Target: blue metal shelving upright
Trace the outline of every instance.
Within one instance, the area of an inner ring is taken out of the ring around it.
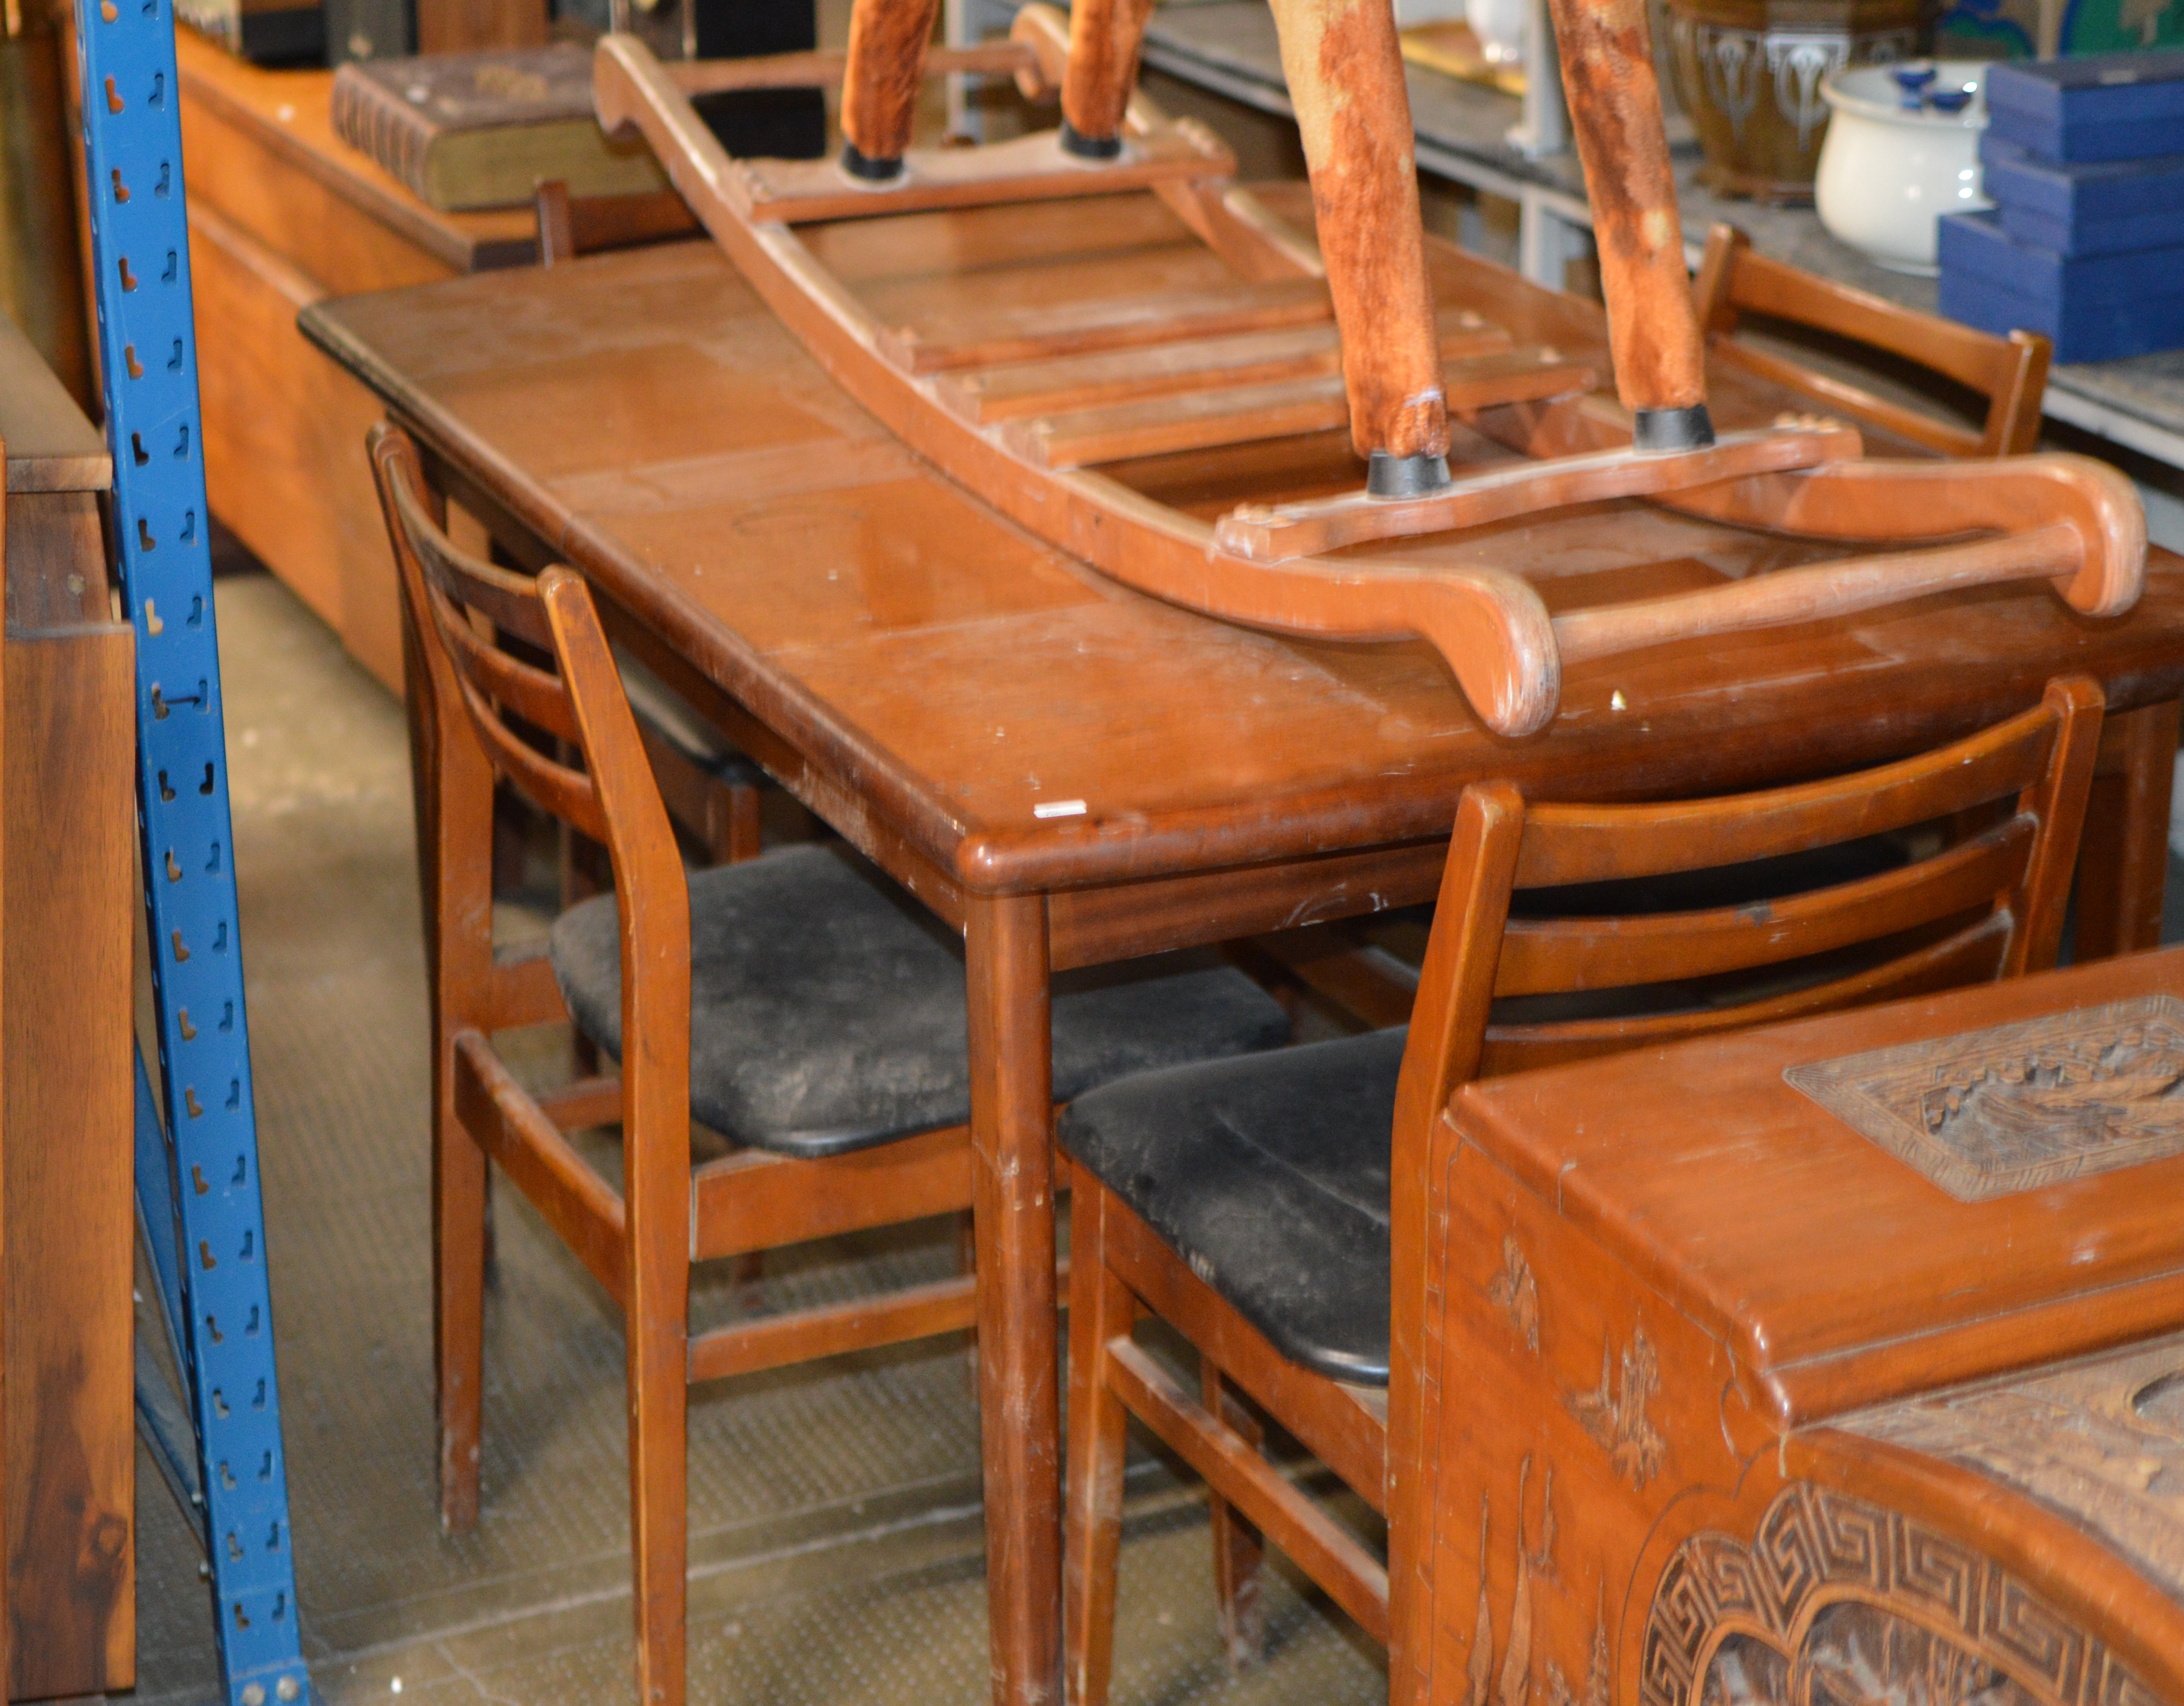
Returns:
[[[77,0],[78,46],[107,427],[116,472],[112,512],[126,612],[136,630],[140,822],[159,1034],[159,1096],[140,1079],[137,1193],[191,1411],[222,1677],[228,1706],[299,1702],[311,1693],[300,1647],[242,966],[205,492],[171,0]]]

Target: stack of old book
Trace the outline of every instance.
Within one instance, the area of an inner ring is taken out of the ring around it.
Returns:
[[[1992,65],[1986,76],[1989,123],[1981,149],[1985,193],[1997,204],[1989,212],[1950,215],[1940,220],[1940,310],[1955,320],[1994,332],[2025,328],[2049,337],[2059,361],[2098,361],[2184,346],[2184,52],[2097,55],[2064,60]]]
[[[665,192],[668,181],[642,137],[606,137],[593,114],[591,53],[575,45],[558,44],[540,48],[440,54],[343,64],[334,81],[330,118],[337,136],[370,157],[429,204],[445,210],[465,210],[527,203],[539,179],[563,180],[575,197]]]

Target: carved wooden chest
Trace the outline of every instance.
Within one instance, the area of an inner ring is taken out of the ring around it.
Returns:
[[[2184,951],[2128,959],[1955,995],[1471,1085],[1445,1122],[1433,1168],[1421,1501],[1432,1510],[1419,1664],[1428,1698],[1451,1706],[1742,1706],[1742,1702],[2091,1706],[2184,1697]]]

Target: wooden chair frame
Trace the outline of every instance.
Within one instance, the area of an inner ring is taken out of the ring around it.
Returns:
[[[497,1162],[623,1311],[627,1333],[638,1697],[651,1706],[678,1706],[683,1697],[688,1385],[976,1326],[975,1279],[969,1275],[691,1334],[687,1316],[692,1263],[969,1209],[972,1186],[968,1127],[941,1129],[855,1153],[811,1161],[746,1149],[693,1167],[689,1139],[690,937],[686,878],[679,851],[595,609],[582,577],[558,565],[532,579],[467,556],[448,541],[408,435],[382,424],[370,437],[370,456],[403,584],[433,1018],[435,1327],[442,1526],[466,1531],[478,1515],[488,1160]],[[609,850],[621,925],[623,1057],[619,1075],[588,1076],[543,1096],[524,1090],[493,1049],[494,1032],[568,1017],[546,956],[497,956],[491,931],[490,801],[497,773],[540,807]],[[625,1186],[618,1192],[582,1158],[567,1134],[616,1122],[624,1134]],[[546,731],[580,760],[582,769],[519,738],[504,716]],[[541,669],[501,648],[503,636],[543,651],[557,670]]]
[[[1953,458],[1990,458],[2029,453],[2036,443],[2052,345],[2043,336],[2017,329],[2003,337],[1908,309],[1754,252],[1746,233],[1724,222],[1712,227],[1693,291],[1702,329],[1712,354]],[[1734,338],[1741,314],[1765,315],[1864,343],[1934,371],[1988,399],[1989,409],[1982,430],[1976,433]]]
[[[1402,1066],[1392,1134],[1392,1383],[1385,1392],[1346,1385],[1293,1364],[1087,1169],[1078,1170],[1072,1216],[1065,1609],[1067,1692],[1073,1706],[1103,1706],[1109,1681],[1126,1418],[1134,1414],[1207,1480],[1217,1504],[1217,1582],[1232,1599],[1251,1564],[1258,1531],[1277,1544],[1374,1638],[1394,1642],[1391,1698],[1413,1698],[1407,1655],[1422,1650],[1415,1543],[1424,1516],[1406,1504],[1418,1469],[1428,1162],[1435,1129],[1454,1090],[1474,1077],[1892,999],[2053,965],[2102,721],[2099,688],[2080,677],[2054,682],[2035,709],[1953,745],[1859,775],[1724,799],[1640,806],[1529,806],[1511,783],[1475,783],[1462,794]],[[1973,833],[1912,866],[1768,904],[1627,918],[1511,918],[1513,892],[1709,869],[1993,808]],[[1893,956],[1795,992],[1750,1003],[1630,1019],[1500,1025],[1489,1017],[1496,997],[1632,986],[1763,967],[1866,942],[1882,942]],[[1390,1523],[1389,1566],[1259,1454],[1251,1428],[1234,1424],[1224,1382],[1249,1395]],[[1178,1330],[1201,1351],[1204,1400],[1193,1397],[1131,1337],[1134,1321],[1150,1312]],[[1249,1607],[1223,1604],[1224,1631],[1248,1632]]]

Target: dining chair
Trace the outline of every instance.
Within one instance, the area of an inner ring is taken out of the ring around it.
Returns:
[[[691,1384],[975,1326],[972,1275],[692,1332],[687,1308],[693,1263],[965,1210],[972,1201],[965,975],[960,943],[842,848],[811,842],[687,873],[601,623],[583,579],[558,565],[532,578],[465,555],[443,532],[411,439],[382,424],[369,447],[404,590],[419,753],[434,1050],[433,1182],[438,1436],[443,1527],[467,1530],[479,1512],[486,1176],[493,1160],[621,1307],[625,1322],[638,1684],[647,1706],[679,1706],[683,1698],[687,1387]],[[1234,969],[1150,964],[1055,980],[1052,1078],[1058,1101],[1132,1071],[1279,1045],[1288,1022],[1274,1001]],[[560,914],[544,953],[515,960],[495,954],[491,920],[489,820],[494,775],[608,850],[613,888]],[[496,1031],[569,1019],[615,1068],[534,1095],[496,1051]],[[622,1135],[621,1185],[586,1163],[568,1134],[615,1124]],[[733,1147],[693,1165],[693,1119]]]
[[[1996,457],[2031,452],[2036,440],[2052,345],[2045,337],[2020,329],[2002,337],[1897,304],[1755,252],[1747,234],[1725,222],[1713,226],[1694,287],[1698,314],[1709,354],[1813,397],[1828,406],[1952,457]],[[1986,400],[1986,421],[1978,432],[1886,398],[1735,335],[1747,314],[1824,332],[1864,354],[1875,350],[1936,373]]]
[[[2053,962],[2103,712],[2098,686],[2079,677],[2051,683],[2038,706],[1968,739],[1864,773],[1723,798],[1622,806],[1529,802],[1509,783],[1476,783],[1462,794],[1411,1023],[1251,1058],[1145,1072],[1078,1097],[1058,1132],[1073,1168],[1065,1575],[1067,1681],[1072,1706],[1103,1706],[1110,1681],[1127,1417],[1134,1416],[1206,1480],[1212,1494],[1288,1557],[1377,1641],[1403,1625],[1416,1521],[1404,1504],[1414,1472],[1428,1155],[1434,1127],[1454,1090],[1470,1079],[2045,969]],[[1925,827],[1934,843],[1908,864],[1846,881],[1721,902],[1707,892],[1704,874],[1734,867],[1746,884],[1767,865],[1888,829]],[[1273,1464],[1224,1413],[1226,1385],[1239,1388],[1389,1523],[1389,1563]],[[1156,1316],[1197,1349],[1207,1397],[1195,1397],[1132,1330],[1143,1315]],[[1692,888],[1682,908],[1622,914],[1632,884]],[[1938,830],[1995,801],[1977,832],[1947,841]],[[1223,1593],[1246,1588],[1216,1553]]]

